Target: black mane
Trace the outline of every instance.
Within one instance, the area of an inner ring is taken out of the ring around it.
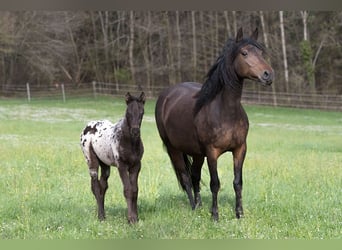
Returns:
[[[202,107],[211,102],[219,92],[223,89],[225,85],[229,86],[233,91],[241,87],[241,81],[235,71],[233,65],[233,63],[241,47],[249,44],[254,46],[263,51],[264,51],[264,47],[259,43],[255,40],[250,38],[245,38],[238,42],[233,39],[229,39],[225,45],[221,53],[212,67],[211,67],[206,76],[206,79],[200,91],[196,94],[195,98],[197,98],[194,110],[194,114],[196,115]]]

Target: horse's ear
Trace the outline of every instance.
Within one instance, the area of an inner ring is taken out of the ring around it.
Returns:
[[[243,38],[243,31],[241,26],[238,30],[236,37],[236,42],[240,42]]]
[[[142,91],[139,98],[141,102],[145,103],[146,97],[145,98],[145,93],[143,92]]]
[[[258,28],[256,28],[252,34],[251,37],[252,39],[257,40],[258,38]]]
[[[126,104],[128,104],[131,100],[132,96],[131,96],[130,92],[127,92],[125,96]]]

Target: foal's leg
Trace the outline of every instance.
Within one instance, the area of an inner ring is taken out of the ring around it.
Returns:
[[[132,196],[131,201],[132,202],[131,207],[131,214],[128,214],[128,216],[130,223],[134,223],[138,221],[138,211],[137,207],[138,191],[138,178],[141,167],[141,162],[140,162],[133,167],[129,169],[129,176],[131,187]]]
[[[236,218],[240,218],[243,216],[242,195],[243,180],[242,179],[242,170],[245,157],[246,153],[246,144],[243,144],[242,146],[233,151],[234,171],[234,177],[233,186],[235,191],[236,201],[236,209],[235,207],[236,214]]]
[[[210,175],[210,186],[212,194],[212,207],[211,211],[212,215],[212,217],[216,222],[219,218],[218,207],[217,198],[218,192],[220,188],[220,182],[218,177],[217,166],[217,158],[214,156],[209,155],[208,154],[207,159]]]
[[[202,166],[204,161],[204,157],[200,156],[194,156],[193,158],[193,162],[191,167],[192,171],[191,173],[192,183],[194,191],[195,205],[197,207],[202,206],[202,203],[200,193],[200,186],[201,174]]]
[[[127,165],[125,165],[121,164],[118,168],[120,177],[122,181],[123,185],[123,191],[125,199],[126,199],[128,211],[128,219],[129,223],[133,223],[137,222],[138,218],[137,211],[137,204],[138,188],[138,184],[137,182],[138,176],[140,169],[140,164],[136,166],[131,169],[129,169]]]
[[[103,186],[102,188],[100,182],[98,179],[98,171],[100,162],[99,161],[91,145],[90,144],[89,149],[88,163],[90,178],[91,176],[91,189],[94,195],[97,202],[98,210],[98,219],[101,220],[105,219],[104,204]]]
[[[105,194],[108,188],[108,179],[110,175],[110,166],[107,165],[100,161],[99,161],[101,168],[101,175],[99,183],[100,185],[100,195],[98,203],[99,203],[99,213],[101,210],[101,214],[99,214],[99,218],[101,219],[105,219],[105,210],[104,208]]]

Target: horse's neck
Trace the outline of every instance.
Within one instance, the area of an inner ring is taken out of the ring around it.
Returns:
[[[237,88],[232,88],[231,86],[225,85],[220,95],[219,102],[220,100],[221,104],[220,106],[227,112],[236,112],[233,110],[240,109],[241,107],[241,98],[242,94],[243,82],[240,82],[238,86],[235,87]]]

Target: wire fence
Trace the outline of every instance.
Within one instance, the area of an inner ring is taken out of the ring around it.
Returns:
[[[17,86],[8,86],[2,85],[0,91],[0,98],[16,98],[27,99],[28,102],[35,100],[45,99],[58,100],[65,102],[69,99],[82,98],[101,98],[101,96],[109,96],[120,97],[124,96],[127,92],[136,93],[144,91],[148,98],[156,98],[160,92],[166,87],[164,86],[150,86],[147,90],[136,85],[126,85],[113,83],[95,82],[90,83],[84,83],[77,86],[66,84],[58,84],[47,86],[37,86],[26,83],[25,85]],[[254,90],[249,88],[243,90],[242,103],[273,106],[318,109],[342,111],[342,95],[330,94],[293,93],[278,92]]]

